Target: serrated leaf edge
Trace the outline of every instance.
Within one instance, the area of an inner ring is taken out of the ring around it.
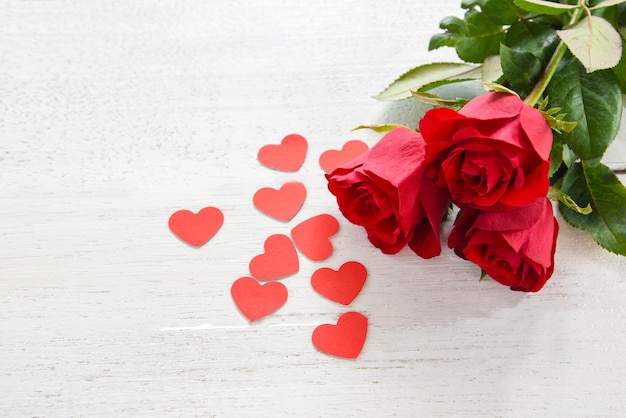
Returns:
[[[434,62],[432,63],[422,64],[407,71],[398,77],[379,93],[372,98],[383,101],[403,100],[411,97],[410,90],[417,90],[427,85],[435,83],[438,81],[448,80],[466,73],[469,73],[482,67],[482,64],[475,65],[463,62]],[[465,70],[461,71],[454,75],[429,82],[420,86],[415,86],[405,91],[408,95],[394,99],[390,98],[381,98],[381,96],[395,84],[408,78],[411,73],[419,69],[420,69],[437,65],[454,65],[465,67]]]
[[[524,10],[532,12],[538,12],[544,14],[558,14],[566,12],[580,7],[579,5],[569,5],[557,3],[541,0],[514,0],[514,3],[519,7]]]

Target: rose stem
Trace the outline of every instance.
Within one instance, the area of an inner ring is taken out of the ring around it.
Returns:
[[[533,89],[525,99],[524,102],[533,107],[539,100],[547,87],[567,49],[567,45],[561,40],[557,46],[541,77]],[[573,25],[579,20],[586,8],[584,0],[579,1],[579,7],[574,10],[568,25]]]

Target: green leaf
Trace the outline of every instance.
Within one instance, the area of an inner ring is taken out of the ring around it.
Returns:
[[[618,27],[618,6],[614,6],[612,7],[595,9],[591,10],[590,8],[590,14],[601,17],[605,19],[609,22],[616,28]]]
[[[512,0],[464,0],[461,4],[463,8],[469,8],[477,5],[480,6],[481,11],[493,21],[501,25],[509,25],[515,22],[523,16],[524,12],[517,7]]]
[[[442,80],[475,79],[480,78],[480,66],[478,66],[462,63],[432,63],[419,66],[410,70],[402,75],[397,79],[383,91],[374,97],[376,100],[400,100],[410,98],[412,90],[418,90],[423,87]]]
[[[540,60],[531,53],[523,51],[516,51],[502,44],[500,50],[501,63],[505,78],[511,85],[514,89],[519,90],[523,96],[528,94],[542,73],[543,68]]]
[[[549,176],[551,179],[560,167],[563,162],[563,144],[556,138],[554,138],[551,150],[550,157],[550,165]]]
[[[622,44],[619,33],[616,30],[606,19],[596,16],[591,16],[584,18],[574,25],[566,29],[557,31],[557,34],[568,47],[571,52],[576,56],[585,67],[588,72],[604,69],[612,68],[619,62],[622,52]]]
[[[413,91],[412,94],[413,98],[423,103],[434,106],[438,106],[458,108],[459,109],[466,104],[469,100],[461,98],[451,99],[443,99],[437,95],[425,92]]]
[[[626,190],[617,177],[609,168],[602,164],[592,167],[584,163],[574,163],[564,178],[561,190],[580,204],[590,204],[593,211],[590,215],[582,215],[573,211],[562,204],[559,205],[564,218],[574,226],[589,231],[598,244],[610,251],[622,255],[626,255]]]
[[[469,10],[465,15],[464,20],[454,16],[444,18],[440,23],[440,28],[446,31],[444,34],[439,34],[432,37],[429,44],[429,51],[444,46],[450,46],[455,48],[458,56],[464,61],[468,62],[481,63],[490,55],[494,55],[498,53],[499,45],[504,35],[504,30],[501,25],[496,24],[483,13],[477,10]]]
[[[553,54],[559,41],[556,31],[550,26],[545,24],[536,23],[532,21],[522,20],[511,25],[505,36],[504,43],[506,46],[517,51],[523,51],[531,53],[541,61],[543,66],[545,66]]]
[[[518,93],[500,84],[492,82],[482,82],[483,87],[488,91],[492,91],[497,92],[511,94],[517,96],[519,99],[519,97]]]
[[[621,27],[620,26],[619,31],[623,38],[624,39],[626,40],[626,27]]]
[[[566,144],[582,159],[591,164],[598,162],[616,135],[620,127],[622,110],[622,96],[619,84],[614,74],[609,70],[602,70],[587,74],[572,54],[567,54],[561,62],[546,91],[552,106],[560,107],[570,121],[578,121],[577,127],[570,133],[555,134]]]
[[[571,149],[567,144],[563,144],[563,162],[568,168],[572,166],[578,159],[578,157]]]
[[[381,125],[360,125],[352,129],[352,131],[354,131],[362,129],[369,129],[374,131],[378,133],[385,133],[399,127],[405,128],[411,130],[413,130],[403,125],[399,124],[385,124]]]
[[[445,30],[445,33],[441,34],[436,34],[431,37],[428,47],[429,51],[445,46],[456,47],[462,34],[466,33],[466,24],[464,20],[455,16],[449,16],[444,18],[440,22],[439,27]]]
[[[623,94],[626,94],[626,53],[623,52],[620,61],[616,66],[611,69],[618,80],[621,87]],[[625,51],[626,49],[626,41],[623,40],[622,45],[622,50]]]
[[[580,7],[577,5],[571,5],[556,3],[550,1],[542,0],[514,0],[516,5],[522,9],[527,11],[541,14],[554,15],[562,13]]]
[[[582,215],[589,215],[592,211],[591,205],[588,203],[584,208],[579,206],[572,198],[561,190],[557,188],[550,186],[547,197],[551,200],[560,202],[570,209]]]
[[[499,55],[494,55],[487,57],[483,63],[482,69],[481,76],[483,82],[497,82],[503,75],[501,63]]]
[[[463,60],[469,62],[482,63],[487,57],[498,53],[499,46],[504,36],[504,29],[499,25],[494,23],[483,13],[474,11],[467,13],[465,19],[467,26],[467,30],[465,36],[459,42],[456,47],[458,56]]]
[[[512,87],[524,97],[531,91],[542,74],[543,70],[553,53],[559,40],[554,29],[544,24],[535,23],[530,21],[519,21],[510,27],[500,48],[502,66],[505,77]]]
[[[593,10],[601,8],[613,6],[621,3],[625,3],[626,1],[626,0],[606,0],[590,8],[590,10]]]
[[[461,3],[461,7],[465,9],[469,9],[475,6],[482,6],[482,2],[483,3],[487,0],[462,0]]]
[[[480,79],[480,77],[474,77],[470,78],[463,78],[443,80],[439,80],[425,85],[417,89],[417,91],[425,92],[436,88],[445,85],[470,81],[474,81]],[[478,75],[480,72],[476,71],[471,74],[474,75]]]

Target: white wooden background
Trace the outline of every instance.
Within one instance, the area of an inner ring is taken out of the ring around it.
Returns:
[[[598,248],[587,235],[562,223],[554,276],[539,294],[517,293],[488,280],[478,284],[478,269],[445,249],[441,257],[425,262],[408,251],[386,257],[370,247],[362,230],[341,219],[317,163],[320,153],[357,137],[373,145],[379,134],[349,131],[358,124],[401,122],[414,125],[424,109],[411,103],[387,104],[370,99],[399,74],[417,64],[455,58],[450,49],[427,53],[428,39],[444,16],[461,13],[458,1],[314,1],[0,0],[0,417],[140,416],[309,416],[313,417],[384,416],[626,416],[626,260]],[[318,264],[302,258],[300,272],[282,281],[291,292],[287,304],[275,314],[249,326],[228,295],[232,281],[248,273],[248,260],[261,252],[264,239],[272,233],[287,233],[296,223],[318,213],[331,213],[341,220],[333,257]],[[356,310],[370,317],[369,337],[358,360],[339,360],[316,351],[309,340],[316,325],[333,322],[346,310]],[[363,292],[348,308],[327,301],[310,289],[309,275],[320,266],[336,267],[348,260],[362,261],[371,272]],[[176,239],[167,228],[168,215],[181,208],[195,210],[214,205],[224,210],[225,225],[207,245],[195,250]],[[301,212],[288,224],[267,218],[251,206],[255,190],[297,180],[305,183],[310,194]],[[282,173],[265,168],[256,161],[256,150],[293,132],[304,135],[311,145],[304,167],[297,173]],[[626,165],[626,133],[623,129],[607,158],[615,167]]]

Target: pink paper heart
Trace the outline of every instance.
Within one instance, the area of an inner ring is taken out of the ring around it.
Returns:
[[[354,358],[358,357],[364,345],[367,334],[368,324],[368,318],[357,312],[347,312],[340,316],[336,325],[328,324],[319,325],[313,332],[312,337],[312,343],[318,350],[331,355],[344,358]]]
[[[274,312],[284,305],[288,297],[288,292],[286,287],[280,282],[270,282],[265,284],[261,284],[251,277],[241,277],[235,281],[231,287],[231,295],[236,305],[243,315],[253,322]]]
[[[298,171],[304,162],[308,148],[308,144],[306,140],[303,136],[296,134],[290,134],[283,138],[279,145],[269,144],[262,147],[258,152],[257,157],[260,162],[267,167],[282,171],[293,172]]]
[[[276,234],[268,237],[264,244],[264,248],[265,252],[256,256],[250,261],[249,266],[250,273],[256,278],[260,280],[266,280],[279,279],[296,273],[299,269],[299,262],[297,253],[293,243],[290,238],[282,234]]]
[[[319,162],[320,165],[324,171],[329,172],[351,161],[365,153],[370,148],[367,144],[359,140],[351,140],[344,144],[341,150],[330,149],[324,152],[320,155]]]
[[[291,235],[298,249],[308,258],[314,261],[320,261],[326,259],[332,254],[333,248],[330,238],[338,232],[339,224],[336,218],[328,214],[321,214],[308,219],[299,224],[291,230]]]
[[[291,220],[301,208],[306,198],[306,189],[303,183],[297,182],[289,182],[282,185],[278,190],[268,187],[260,189],[253,196],[253,205],[262,212],[274,218],[285,221]]]
[[[193,246],[198,247],[202,246],[212,238],[222,226],[224,219],[223,213],[218,209],[214,207],[205,207],[196,214],[188,210],[180,210],[172,214],[169,219],[168,224],[171,231],[178,237],[185,242]]]
[[[335,302],[345,305],[349,305],[358,295],[364,286],[367,276],[367,270],[362,264],[355,261],[345,262],[337,271],[326,267],[318,269],[314,272],[311,278],[311,287],[321,295]]]

